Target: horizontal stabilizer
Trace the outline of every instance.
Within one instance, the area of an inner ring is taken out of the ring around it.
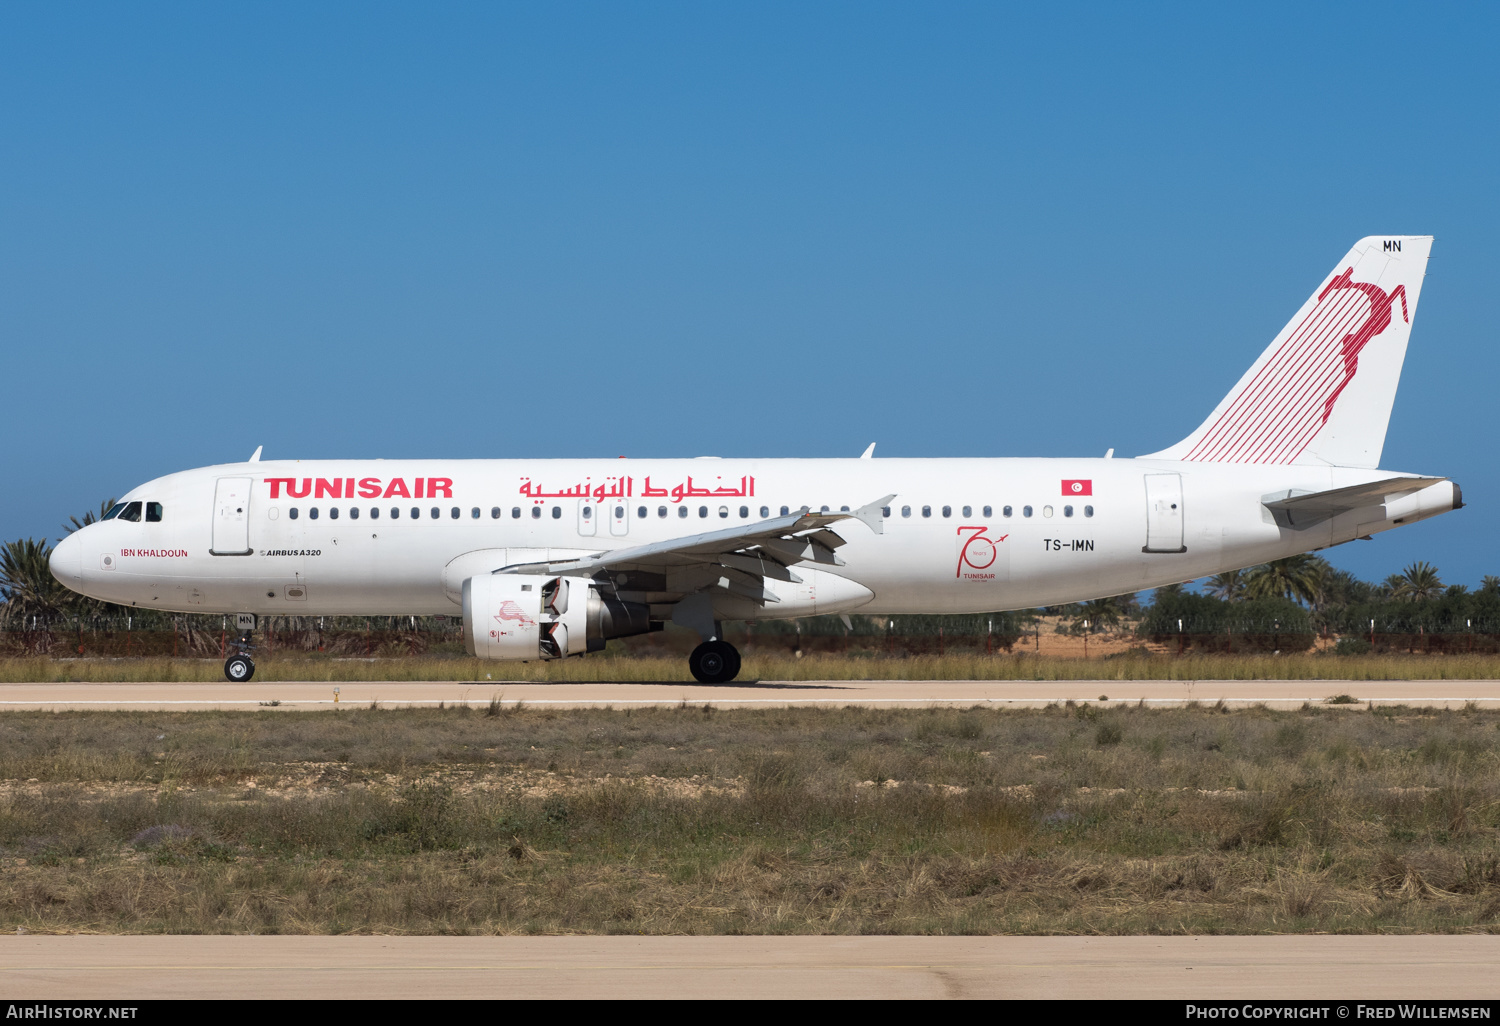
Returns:
[[[1362,508],[1383,505],[1390,497],[1413,493],[1447,479],[1431,477],[1395,477],[1362,484],[1317,492],[1293,490],[1273,493],[1262,498],[1263,505],[1272,512],[1281,527],[1304,529],[1325,521],[1339,514]]]

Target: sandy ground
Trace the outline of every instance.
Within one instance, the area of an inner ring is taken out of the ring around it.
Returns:
[[[1500,707],[1500,682],[1494,681],[1293,681],[917,681],[766,681],[710,686],[679,682],[641,683],[372,682],[368,683],[128,683],[0,684],[0,711],[7,709],[327,709],[377,702],[386,707],[453,705],[463,703],[482,707],[495,697],[504,703],[554,707],[712,704],[720,708],[839,705],[888,706],[957,705],[1039,706],[1068,700],[1130,704],[1142,701],[1151,706],[1179,705],[1190,701],[1293,708],[1346,693],[1358,700],[1357,709],[1367,703],[1459,707],[1471,701],[1482,707]]]
[[[1339,937],[540,937],[340,937],[0,936],[0,999],[286,998],[926,998],[949,997],[1003,998],[1344,999],[1492,999],[1500,995],[1500,936]]]

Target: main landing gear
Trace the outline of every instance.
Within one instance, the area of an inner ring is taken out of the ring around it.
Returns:
[[[694,677],[701,683],[710,684],[726,683],[735,679],[741,668],[741,657],[737,650],[725,641],[714,639],[701,644],[694,649],[689,658],[689,668]]]
[[[224,674],[231,683],[246,683],[253,677],[255,669],[250,653],[252,647],[252,631],[246,627],[231,645],[234,651],[224,663]]]

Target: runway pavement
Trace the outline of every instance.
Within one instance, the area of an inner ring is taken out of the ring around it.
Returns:
[[[0,936],[0,999],[297,998],[891,998],[1450,999],[1500,997],[1500,936],[1314,937],[407,937]]]
[[[1222,701],[1235,707],[1260,703],[1277,708],[1294,708],[1348,694],[1361,709],[1367,702],[1458,708],[1471,701],[1480,707],[1500,708],[1500,682],[1494,681],[1090,681],[762,681],[713,686],[679,682],[627,683],[397,682],[103,683],[0,684],[0,709],[126,709],[151,710],[232,709],[329,709],[353,706],[412,707],[462,704],[483,706],[495,698],[507,705],[575,707],[712,704],[720,708],[851,705],[885,707],[990,705],[1000,707],[1036,707],[1069,700],[1126,704],[1141,702],[1153,707]]]

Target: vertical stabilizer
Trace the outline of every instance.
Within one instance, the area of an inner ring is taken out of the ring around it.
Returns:
[[[1378,236],[1359,240],[1202,425],[1186,439],[1150,457],[1189,461],[1273,464],[1312,464],[1370,468],[1378,466],[1432,241],[1431,236]]]

